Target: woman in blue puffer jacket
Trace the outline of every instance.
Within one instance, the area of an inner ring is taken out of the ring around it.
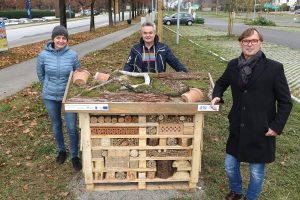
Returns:
[[[80,63],[78,59],[77,53],[70,49],[68,45],[68,30],[63,26],[56,26],[52,32],[52,40],[47,43],[44,50],[38,56],[36,69],[38,77],[42,85],[42,97],[50,118],[54,135],[59,153],[55,161],[59,164],[63,164],[66,159],[66,150],[62,128],[62,119],[61,115],[62,105],[62,101],[68,80],[71,71],[74,71],[80,67]],[[70,152],[73,168],[77,171],[81,170],[82,166],[78,156],[78,142],[77,117],[77,113],[69,113],[65,112],[64,115],[70,142]]]

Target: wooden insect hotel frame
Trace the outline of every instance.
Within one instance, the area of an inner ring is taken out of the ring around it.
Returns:
[[[81,141],[80,148],[82,152],[82,158],[84,178],[87,189],[91,191],[104,190],[126,190],[145,189],[149,190],[162,189],[185,189],[196,188],[201,170],[201,158],[203,147],[203,136],[204,114],[215,111],[211,109],[208,102],[194,102],[190,103],[182,102],[118,102],[78,101],[74,102],[66,98],[66,93],[63,101],[66,112],[77,112],[79,115],[79,126],[81,130]],[[70,83],[70,79],[67,89],[67,91]]]

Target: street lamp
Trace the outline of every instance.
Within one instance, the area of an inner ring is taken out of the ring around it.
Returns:
[[[256,0],[255,0],[254,5],[254,11],[253,16],[253,20],[255,20],[256,16]]]
[[[178,0],[178,4],[177,15],[177,22],[176,37],[176,44],[179,44],[179,28],[180,22],[179,24],[180,20],[179,18],[180,16],[179,17],[180,9],[180,0]]]

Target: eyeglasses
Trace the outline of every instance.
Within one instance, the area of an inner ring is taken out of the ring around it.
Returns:
[[[241,43],[242,45],[246,46],[250,44],[251,42],[251,45],[257,45],[260,40],[256,39],[251,39],[253,40],[242,40]]]

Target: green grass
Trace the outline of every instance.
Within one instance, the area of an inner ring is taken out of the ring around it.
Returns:
[[[75,175],[70,162],[57,166],[55,162],[56,150],[49,119],[41,100],[41,89],[38,83],[13,96],[0,101],[0,195],[0,199],[75,199],[74,195],[67,186]],[[290,117],[282,135],[278,137],[276,162],[268,165],[265,182],[260,200],[294,200],[299,199],[299,184],[300,176],[299,172],[300,166],[300,139],[299,135],[300,129],[299,123],[300,119],[300,106],[295,103]],[[202,160],[202,170],[199,183],[204,191],[204,200],[213,200],[220,199],[228,190],[228,186],[223,165],[225,146],[228,134],[228,124],[227,115],[231,105],[231,93],[227,91],[224,97],[225,102],[220,113],[205,116],[204,139],[204,148]],[[180,38],[180,45],[175,45],[175,35],[164,29],[164,42],[170,46],[177,57],[192,71],[206,73],[210,72],[215,80],[221,75],[226,66],[225,62],[207,52],[210,46],[208,37],[201,36],[202,40],[206,39],[207,45],[205,49],[193,45],[185,38]],[[134,35],[95,54],[91,54],[82,59],[82,66],[94,66],[96,71],[102,67],[107,70],[113,67],[120,69],[127,58],[131,45],[139,40]],[[201,199],[192,193],[186,192],[180,197],[174,197],[173,200],[180,200]],[[246,183],[248,179],[247,165],[242,165],[243,173]],[[116,58],[112,61],[107,57],[117,54]],[[116,52],[119,47],[129,50]],[[91,60],[96,61],[91,64]]]

